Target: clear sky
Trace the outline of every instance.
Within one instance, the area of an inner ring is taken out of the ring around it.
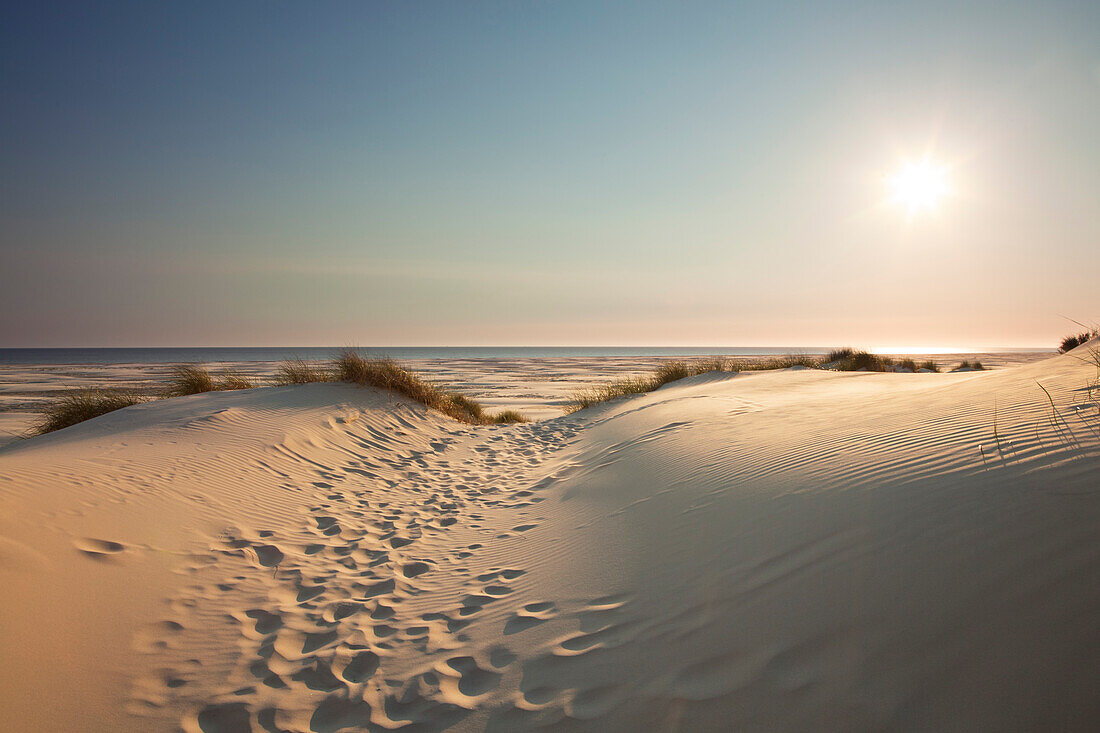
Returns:
[[[263,2],[5,3],[0,15],[0,346],[253,345],[1052,345],[1079,320],[1100,320],[1100,3],[1091,2],[612,3],[579,2],[303,3]],[[931,207],[912,211],[892,197],[891,181],[907,163],[927,158],[943,171],[948,191]]]

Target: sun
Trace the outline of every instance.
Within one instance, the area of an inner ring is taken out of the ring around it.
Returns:
[[[941,199],[948,193],[947,174],[944,168],[926,159],[919,162],[906,162],[898,174],[890,180],[894,201],[908,207],[910,214],[923,210],[930,211],[935,210]]]

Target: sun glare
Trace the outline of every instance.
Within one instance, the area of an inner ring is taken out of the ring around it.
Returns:
[[[943,196],[948,193],[946,170],[926,159],[916,163],[907,162],[898,174],[890,180],[894,201],[908,207],[910,214],[923,210],[934,210]]]

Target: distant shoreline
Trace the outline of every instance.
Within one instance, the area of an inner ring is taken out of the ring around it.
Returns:
[[[248,362],[267,362],[288,359],[325,360],[333,358],[344,346],[326,347],[212,347],[0,348],[0,365],[63,364],[140,364]],[[673,346],[601,347],[361,347],[359,351],[371,356],[386,356],[401,360],[438,359],[474,359],[640,357],[733,356],[768,356],[788,354],[822,355],[838,344],[826,346],[783,346],[749,347],[726,346],[680,347]],[[877,353],[918,354],[1055,353],[1054,348],[988,347],[929,349],[911,346],[912,350],[884,351],[875,348]]]

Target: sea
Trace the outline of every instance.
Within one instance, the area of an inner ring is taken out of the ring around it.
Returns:
[[[269,362],[300,358],[311,362],[331,359],[346,347],[197,347],[101,348],[0,348],[0,365],[37,364],[142,364],[167,363]],[[364,355],[374,357],[387,357],[399,360],[426,359],[487,359],[555,357],[668,357],[714,355],[741,356],[795,354],[817,355],[827,353],[832,347],[806,346],[733,347],[725,346],[691,347],[642,346],[636,347],[555,347],[528,346],[524,347],[370,347],[357,349]],[[971,349],[950,349],[952,353],[1015,353],[1052,351],[1048,349],[1009,347],[982,347]]]

